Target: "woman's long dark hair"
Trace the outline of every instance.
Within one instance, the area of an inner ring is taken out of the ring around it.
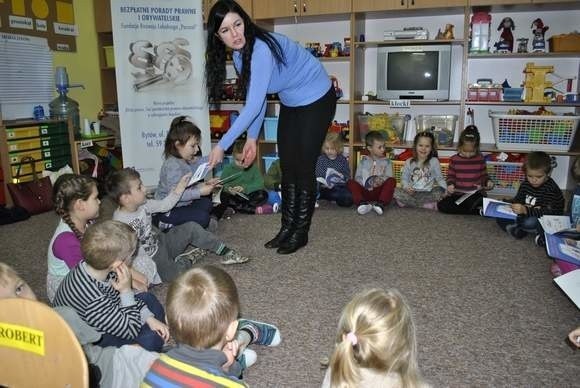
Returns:
[[[242,51],[242,71],[238,75],[238,96],[245,98],[251,76],[251,61],[255,40],[259,39],[265,42],[268,46],[278,65],[286,64],[285,58],[280,45],[268,31],[256,25],[245,11],[234,0],[218,0],[210,10],[207,25],[208,38],[206,52],[206,78],[209,101],[220,100],[223,90],[223,84],[226,78],[226,46],[218,36],[218,31],[227,13],[236,13],[242,18],[244,25],[244,32],[246,43]]]

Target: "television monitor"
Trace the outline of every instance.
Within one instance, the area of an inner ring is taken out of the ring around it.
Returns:
[[[449,92],[451,65],[451,45],[402,45],[400,46],[384,46],[378,48],[377,59],[377,97],[382,100],[400,99],[449,100]]]

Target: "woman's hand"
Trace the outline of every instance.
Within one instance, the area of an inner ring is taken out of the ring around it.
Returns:
[[[208,161],[210,168],[214,169],[214,167],[222,162],[224,155],[224,151],[219,145],[215,145],[212,149],[208,157]]]
[[[256,139],[253,139],[247,138],[243,149],[243,168],[247,168],[252,165],[256,157],[257,145]]]

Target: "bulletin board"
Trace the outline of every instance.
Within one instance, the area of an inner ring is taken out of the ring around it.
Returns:
[[[76,52],[76,37],[78,34],[78,27],[75,22],[74,13],[73,0],[0,0],[0,32],[46,38],[52,51],[65,51]]]

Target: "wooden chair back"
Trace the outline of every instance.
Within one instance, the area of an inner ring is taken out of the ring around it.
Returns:
[[[88,387],[88,365],[82,349],[73,332],[61,317],[48,306],[40,302],[18,298],[0,300],[0,386],[17,387],[48,386],[53,387],[84,388]]]

